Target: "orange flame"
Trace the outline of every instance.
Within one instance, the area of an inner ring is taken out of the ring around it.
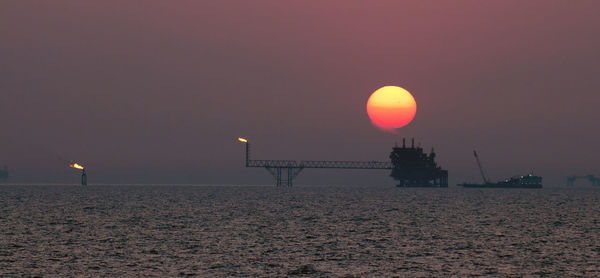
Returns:
[[[77,163],[72,163],[74,164],[70,164],[69,167],[82,170],[85,168],[83,166]]]
[[[248,142],[248,140],[244,138],[239,137],[238,140],[238,141],[246,143]]]

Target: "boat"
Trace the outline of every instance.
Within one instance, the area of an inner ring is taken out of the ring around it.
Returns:
[[[542,188],[542,177],[534,175],[531,173],[527,175],[517,176],[497,182],[490,182],[486,176],[481,165],[479,158],[476,151],[473,151],[476,160],[479,167],[483,182],[482,184],[472,183],[463,183],[457,185],[466,188],[525,188],[529,189],[538,188]]]
[[[529,175],[512,177],[503,181],[495,182],[488,182],[483,184],[467,183],[457,184],[460,186],[467,188],[542,188],[542,177],[533,175],[534,174],[527,174]]]

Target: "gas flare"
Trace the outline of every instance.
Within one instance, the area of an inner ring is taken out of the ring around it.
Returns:
[[[246,143],[248,142],[248,140],[244,138],[239,137],[238,140],[238,141]]]
[[[77,163],[76,163],[69,164],[69,167],[82,170],[85,168],[83,166]]]

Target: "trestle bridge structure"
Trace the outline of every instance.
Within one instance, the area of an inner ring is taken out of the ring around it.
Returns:
[[[238,138],[239,141],[245,143],[245,166],[248,167],[265,168],[275,179],[275,185],[278,187],[291,187],[295,178],[305,169],[311,168],[320,169],[361,169],[384,170],[390,170],[394,168],[391,162],[373,161],[316,161],[276,160],[254,160],[250,159],[250,145],[247,139],[242,138]]]

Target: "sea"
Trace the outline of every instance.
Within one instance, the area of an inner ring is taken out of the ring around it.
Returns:
[[[300,186],[289,188],[277,188],[270,186],[172,185],[109,185],[84,187],[71,185],[1,185],[0,190],[0,277],[397,277],[600,277],[600,188],[482,189],[445,188],[439,189],[356,186]]]

